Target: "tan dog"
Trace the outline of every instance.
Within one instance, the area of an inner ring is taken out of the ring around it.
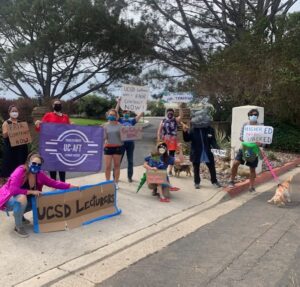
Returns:
[[[174,168],[175,176],[178,177],[179,177],[181,172],[186,172],[186,176],[192,176],[191,171],[191,164],[187,163],[188,164],[179,164],[175,163]]]
[[[289,191],[289,186],[291,182],[292,178],[292,175],[289,179],[280,184],[278,184],[278,186],[273,197],[269,200],[268,199],[268,203],[272,203],[278,206],[285,206],[287,202],[291,202],[291,199]]]

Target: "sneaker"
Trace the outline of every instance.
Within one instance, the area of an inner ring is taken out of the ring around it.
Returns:
[[[131,183],[133,182],[132,178],[128,178],[128,182]]]
[[[31,224],[30,220],[26,219],[23,215],[22,219],[22,223],[25,225],[27,225]]]
[[[195,184],[195,189],[200,189],[200,184]]]
[[[29,236],[29,235],[25,230],[23,226],[18,228],[16,226],[14,230],[17,235],[23,238],[25,238]]]
[[[154,189],[152,192],[152,196],[159,196],[159,192],[158,194],[157,189]]]
[[[169,203],[170,201],[170,199],[168,198],[160,198],[160,202],[162,202]]]
[[[223,186],[218,182],[216,182],[212,184],[213,186],[217,188],[221,188]]]
[[[228,182],[228,186],[231,188],[233,188],[235,185],[234,180],[233,182],[232,180]]]
[[[168,174],[168,176],[172,177],[173,176],[173,172],[171,170]]]
[[[180,189],[180,188],[172,186],[172,187],[169,188],[170,191],[179,191]]]
[[[255,192],[256,191],[254,187],[250,187],[249,190],[249,192]]]
[[[119,186],[118,183],[115,183],[115,186],[116,190],[119,190]]]

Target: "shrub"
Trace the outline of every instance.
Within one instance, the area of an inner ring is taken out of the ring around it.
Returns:
[[[148,110],[152,111],[151,112],[151,115],[154,116],[164,116],[165,114],[165,108],[164,104],[160,101],[156,102],[157,101],[151,101],[153,102],[148,102]]]
[[[265,125],[268,125],[273,126],[274,130],[273,139],[271,146],[272,149],[274,150],[290,152],[300,153],[300,128],[283,122],[279,123],[271,119],[266,119],[265,121]]]

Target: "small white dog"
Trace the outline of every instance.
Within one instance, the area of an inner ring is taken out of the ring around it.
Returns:
[[[292,176],[290,176],[289,179],[280,184],[278,184],[278,186],[273,197],[269,200],[268,199],[268,203],[272,203],[278,206],[285,206],[287,202],[291,202],[291,198],[289,190],[289,188],[292,178]]]

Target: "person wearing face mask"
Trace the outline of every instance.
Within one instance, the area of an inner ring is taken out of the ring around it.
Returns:
[[[162,120],[159,126],[157,133],[157,142],[162,141],[166,143],[169,151],[169,154],[173,157],[175,157],[175,153],[177,148],[177,135],[178,125],[180,124],[181,120],[181,116],[175,117],[174,114],[174,109],[170,108],[168,110],[167,108],[167,113],[166,118]],[[172,176],[173,165],[169,165],[169,175]],[[181,114],[181,109],[180,112]]]
[[[123,153],[124,148],[123,143],[121,140],[121,129],[122,125],[118,121],[119,118],[116,109],[112,109],[107,112],[107,122],[104,126],[104,140],[105,138],[104,149],[105,171],[106,180],[110,180],[111,174],[112,164],[113,162],[114,177],[116,189],[120,189],[118,185],[120,174],[120,167],[121,157]]]
[[[250,192],[254,192],[255,191],[254,182],[255,184],[256,172],[256,168],[258,164],[258,158],[256,155],[250,160],[245,161],[243,154],[243,150],[239,149],[232,167],[231,172],[231,177],[229,183],[229,187],[234,187],[235,183],[235,178],[237,174],[239,165],[242,164],[246,164],[250,169],[250,186],[249,190]],[[259,111],[256,109],[252,109],[248,112],[248,116],[249,122],[244,123],[241,129],[240,136],[240,140],[241,142],[245,141],[243,139],[244,129],[246,125],[262,125],[262,123],[258,123]]]
[[[60,100],[54,100],[52,104],[53,112],[49,112],[44,115],[41,121],[37,120],[35,123],[36,129],[39,133],[41,127],[41,123],[46,123],[67,124],[71,124],[70,120],[68,115],[62,113],[62,104]],[[64,182],[66,177],[66,173],[63,171],[58,171],[60,180]],[[56,180],[57,175],[57,171],[50,171],[50,177],[55,180]]]
[[[124,146],[123,153],[121,159],[121,163],[122,161],[126,151],[128,165],[127,170],[127,174],[128,180],[131,184],[133,175],[134,156],[135,142],[130,140],[128,141],[124,141]],[[130,111],[128,110],[123,110],[123,117],[119,118],[119,123],[124,126],[135,126],[143,115],[143,113],[139,113],[136,117],[130,117]],[[117,113],[119,110],[121,99],[119,99],[116,108]]]
[[[18,120],[19,115],[18,108],[12,104],[8,109],[9,119],[4,122],[2,126],[3,146],[3,160],[2,165],[1,176],[4,180],[10,176],[17,166],[24,164],[28,155],[28,145],[26,144],[21,145],[13,147],[10,144],[8,133],[9,129],[16,125],[21,120]]]
[[[174,165],[175,160],[173,156],[169,155],[168,151],[167,144],[163,142],[159,142],[157,146],[155,152],[151,153],[151,155],[145,158],[144,168],[147,170],[167,170],[168,166],[170,165]],[[168,197],[170,188],[170,184],[151,184],[150,183],[149,188],[153,190],[153,195],[159,194],[160,202],[170,202],[170,199]]]
[[[21,237],[27,237],[29,236],[24,227],[25,224],[30,224],[30,221],[24,217],[24,213],[28,212],[32,210],[31,201],[31,196],[38,196],[41,192],[44,185],[57,189],[68,189],[74,187],[70,184],[54,180],[48,177],[45,173],[40,170],[43,163],[43,159],[38,153],[31,153],[28,157],[26,163],[17,167],[10,177],[5,185],[0,188],[0,210],[7,212],[13,212],[15,222],[15,226],[14,230],[17,235]]]

